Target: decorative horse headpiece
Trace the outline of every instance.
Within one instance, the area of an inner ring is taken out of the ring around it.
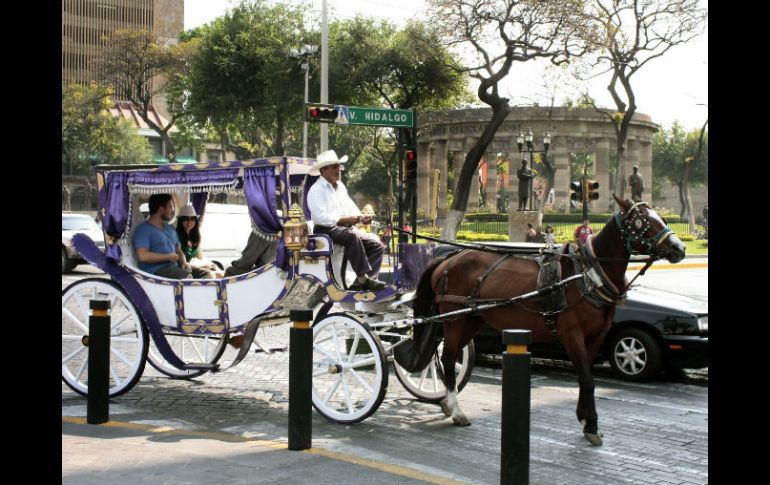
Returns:
[[[622,210],[617,212],[614,217],[617,225],[625,244],[625,247],[629,254],[646,254],[655,259],[659,259],[667,255],[669,251],[667,249],[663,249],[662,244],[666,239],[675,234],[673,230],[672,231],[661,218],[660,222],[664,227],[656,235],[649,237],[645,237],[652,226],[649,205],[645,202],[641,201],[633,204],[625,211]],[[648,207],[648,214],[643,213],[640,209],[641,205]],[[641,250],[634,250],[634,242],[638,242],[641,247]]]

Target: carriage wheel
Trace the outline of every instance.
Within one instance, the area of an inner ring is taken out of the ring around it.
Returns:
[[[112,281],[100,278],[89,278],[75,282],[62,291],[62,380],[77,393],[87,397],[88,389],[88,348],[83,341],[89,332],[89,301],[96,298],[109,300],[111,304],[110,317],[111,332],[110,343],[110,381],[109,396],[114,397],[126,392],[134,386],[141,376],[145,365],[148,348],[148,335],[140,316],[134,305],[120,287]]]
[[[446,396],[446,387],[443,381],[443,368],[440,359],[444,344],[443,339],[426,368],[421,371],[411,373],[402,367],[394,360],[393,364],[395,368],[397,378],[408,392],[422,401],[429,402],[439,402]],[[457,387],[458,393],[464,388],[470,378],[475,360],[475,348],[472,340],[462,350],[455,365]]]
[[[359,422],[365,419],[378,409],[386,393],[388,377],[385,354],[380,341],[371,331],[368,325],[353,315],[345,313],[330,314],[313,324],[312,393],[312,404],[318,412],[332,422],[351,424]]]
[[[164,335],[175,354],[186,363],[196,363],[213,364],[217,363],[225,351],[230,334],[216,335],[191,335],[183,334],[174,329],[163,327]],[[152,339],[150,339],[150,347],[147,357],[150,364],[157,370],[167,376],[177,379],[192,379],[209,371],[205,369],[198,369],[180,370],[169,363],[162,355]]]

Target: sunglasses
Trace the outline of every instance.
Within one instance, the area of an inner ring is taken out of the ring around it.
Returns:
[[[198,218],[194,217],[181,216],[177,218],[180,222],[191,221],[196,221],[197,219]]]

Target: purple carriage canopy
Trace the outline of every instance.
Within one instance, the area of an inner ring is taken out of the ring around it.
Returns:
[[[120,261],[120,249],[118,242],[130,228],[131,212],[131,196],[135,193],[148,194],[172,192],[188,192],[197,214],[204,215],[209,191],[228,191],[242,188],[255,229],[267,237],[276,237],[283,227],[284,219],[279,213],[287,215],[290,204],[290,192],[287,187],[301,188],[304,178],[315,160],[292,157],[272,157],[253,160],[181,164],[114,166],[101,165],[96,167],[97,189],[99,212],[107,246],[106,257]],[[285,270],[289,265],[283,240],[279,239],[275,265]]]

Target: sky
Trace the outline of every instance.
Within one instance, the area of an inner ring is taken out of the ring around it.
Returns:
[[[708,31],[686,44],[674,47],[662,57],[651,61],[637,72],[631,80],[637,100],[638,112],[650,115],[653,121],[668,128],[676,119],[688,130],[699,128],[708,118]],[[426,18],[426,2],[422,0],[327,0],[330,19],[352,18],[358,13],[366,16],[387,19],[398,25],[403,25],[411,18]],[[501,95],[509,97],[511,106],[531,105],[536,102],[542,105],[551,103],[542,87],[543,65],[529,62],[515,65],[508,77],[500,85]],[[238,1],[228,0],[184,0],[184,28],[189,29],[208,22],[221,15]],[[610,79],[608,75],[602,75],[588,84],[589,93],[601,106],[615,107],[606,88]],[[567,88],[557,93],[556,100],[557,105],[566,97],[577,98],[577,92]],[[321,11],[322,0],[311,0],[316,10]],[[702,0],[702,4],[708,7],[708,0]],[[317,23],[320,29],[320,13]]]

